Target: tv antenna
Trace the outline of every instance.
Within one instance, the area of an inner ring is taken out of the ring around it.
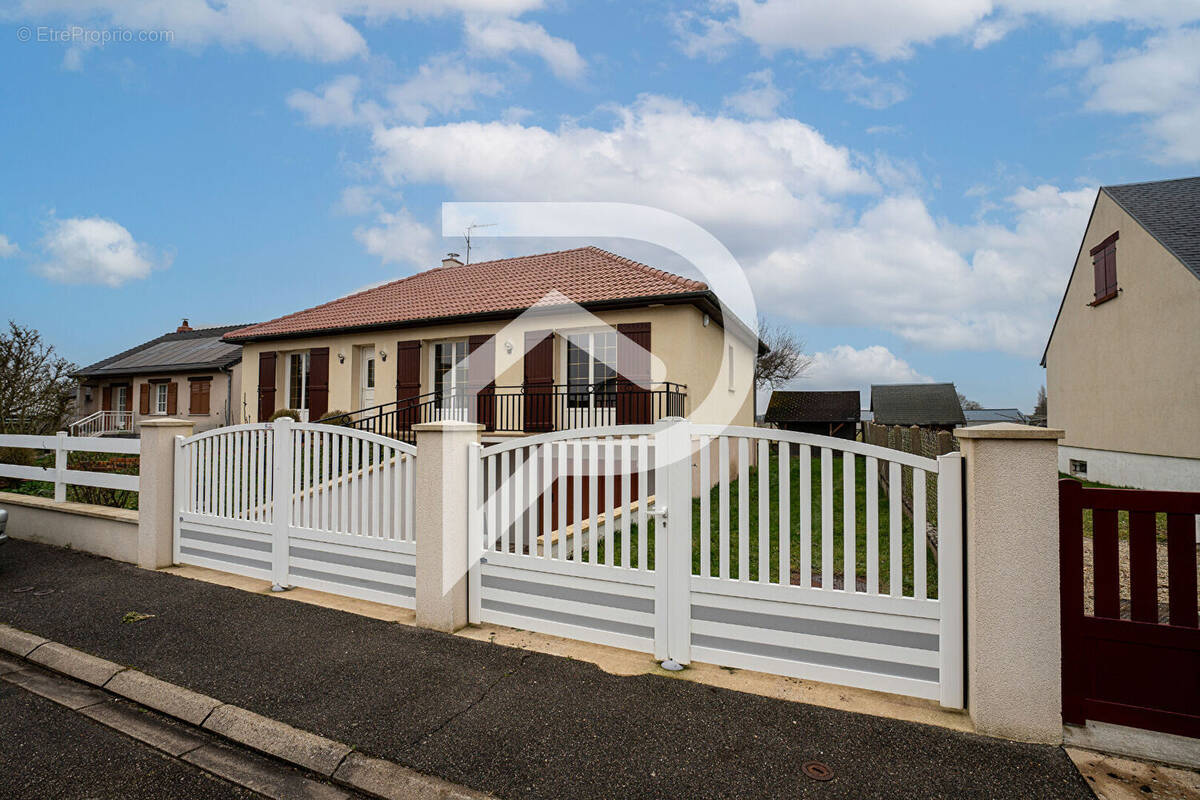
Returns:
[[[465,264],[468,265],[471,263],[471,237],[473,229],[488,227],[492,227],[497,225],[497,223],[479,224],[472,223],[467,227],[465,235],[466,249],[466,260]]]

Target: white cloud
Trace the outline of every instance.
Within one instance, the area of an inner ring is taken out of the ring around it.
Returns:
[[[36,269],[50,280],[71,284],[98,284],[117,287],[128,281],[147,277],[154,268],[166,268],[170,262],[170,257],[156,255],[150,247],[136,241],[127,229],[114,221],[98,217],[55,220],[42,243],[47,259]]]
[[[846,345],[838,345],[827,351],[814,353],[810,368],[786,388],[813,390],[860,390],[864,406],[869,400],[869,386],[874,383],[910,383],[933,382],[932,378],[917,371],[909,363],[895,355],[886,346],[874,345],[859,349]]]
[[[361,185],[353,185],[345,188],[335,206],[335,210],[339,213],[351,216],[360,216],[370,213],[376,213],[383,210],[376,196],[377,192],[374,187]]]
[[[10,240],[7,236],[0,234],[0,258],[6,258],[15,255],[19,250],[18,245]]]
[[[966,37],[978,48],[996,41],[1032,17],[1068,27],[1118,21],[1137,26],[1177,25],[1200,19],[1197,3],[1174,0],[1150,0],[1134,3],[1123,0],[1100,0],[1084,3],[1077,0],[911,0],[901,3],[890,0],[844,0],[835,4],[816,0],[725,0],[714,5],[723,12],[704,17],[693,15],[682,17],[681,47],[691,56],[719,54],[729,48],[737,35],[751,40],[766,51],[797,50],[810,57],[823,58],[838,50],[855,50],[869,53],[880,60],[910,57],[915,47],[947,37]]]
[[[564,39],[552,36],[541,25],[504,18],[470,18],[466,19],[465,28],[468,49],[474,54],[496,57],[518,52],[528,52],[541,58],[556,76],[566,79],[579,79],[586,70],[586,62],[579,54],[574,44]]]
[[[434,235],[429,228],[416,220],[407,210],[403,208],[394,213],[384,211],[378,215],[376,227],[359,227],[353,233],[369,254],[378,256],[384,263],[400,263],[422,268],[428,268],[435,260]]]
[[[844,92],[848,100],[862,106],[876,110],[883,109],[907,99],[909,92],[906,86],[898,80],[890,80],[867,74],[862,67],[860,60],[855,58],[827,69],[822,79],[822,89]]]
[[[288,95],[287,102],[290,107],[304,114],[308,123],[315,126],[326,126],[347,127],[363,122],[363,113],[356,104],[356,96],[361,85],[361,79],[353,75],[342,75],[323,85],[317,93],[301,90],[295,90]]]
[[[723,106],[745,116],[757,118],[770,118],[776,116],[779,107],[786,98],[786,93],[775,86],[772,70],[766,69],[748,75],[745,87],[740,91],[725,97],[723,101]]]
[[[303,2],[282,2],[278,0],[229,0],[219,3],[195,0],[24,0],[8,16],[23,19],[65,18],[72,24],[95,22],[137,30],[171,30],[174,44],[190,47],[217,45],[228,47],[253,47],[271,54],[284,54],[320,61],[338,61],[365,55],[368,49],[363,35],[350,19],[376,23],[392,19],[441,16],[449,14],[518,15],[543,5],[543,0],[349,0],[307,0]]]
[[[1154,159],[1169,162],[1200,162],[1200,28],[1185,28],[1147,37],[1141,48],[1122,50],[1103,62],[1100,48],[1091,40],[1085,39],[1070,50],[1057,56],[1054,63],[1067,67],[1087,67],[1082,83],[1089,94],[1085,107],[1090,111],[1145,115],[1144,131],[1160,146],[1151,153]]]

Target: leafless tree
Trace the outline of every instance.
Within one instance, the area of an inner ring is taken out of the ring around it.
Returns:
[[[62,429],[68,420],[76,394],[76,383],[69,375],[76,366],[57,355],[53,346],[44,342],[38,331],[10,321],[8,331],[0,331],[0,433],[50,434]]]
[[[958,393],[958,398],[960,405],[963,410],[979,410],[984,407],[977,401],[969,400],[963,393]]]
[[[791,329],[771,324],[763,318],[759,318],[759,339],[769,348],[767,352],[758,354],[755,370],[755,385],[757,389],[776,388],[799,376],[812,365],[812,358],[805,353],[805,343],[795,335]]]
[[[1040,386],[1038,392],[1035,407],[1032,417],[1036,420],[1038,420],[1040,424],[1044,425],[1047,417],[1047,395],[1045,386]]]

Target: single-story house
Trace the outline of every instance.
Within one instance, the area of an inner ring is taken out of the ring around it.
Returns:
[[[1018,408],[993,408],[989,409],[963,409],[967,427],[1003,422],[1021,424],[1028,424],[1028,419]]]
[[[753,374],[760,342],[750,329],[724,308],[705,283],[675,275],[591,246],[557,252],[469,264],[450,256],[433,269],[226,334],[224,340],[244,347],[243,400],[261,422],[282,409],[295,409],[313,422],[334,411],[351,412],[339,421],[407,439],[413,423],[449,417],[479,421],[491,437],[596,425],[651,422],[666,416],[687,416],[710,423],[754,424]]]
[[[875,424],[888,425],[915,426],[937,430],[949,430],[964,425],[966,421],[954,383],[919,383],[908,384],[871,385],[871,410]]]
[[[194,422],[197,432],[236,423],[242,420],[241,406],[232,399],[240,397],[242,349],[240,345],[222,340],[224,334],[246,327],[242,325],[193,329],[185,318],[176,330],[74,372],[72,376],[79,381],[76,409],[79,417],[70,426],[74,435],[133,434],[138,422],[158,416],[177,416]]]
[[[1060,470],[1103,483],[1144,489],[1195,491],[1200,489],[1200,188],[1200,177],[1102,187],[1098,193],[1042,361],[1046,374],[1048,426],[1066,431],[1059,447]]]
[[[857,434],[860,418],[860,393],[856,391],[788,391],[777,390],[772,393],[765,416],[765,422],[784,430],[808,433],[854,440]]]

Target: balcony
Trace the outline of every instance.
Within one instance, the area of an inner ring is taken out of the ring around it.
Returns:
[[[411,442],[415,439],[411,426],[421,423],[449,419],[474,422],[484,425],[486,434],[526,434],[624,424],[649,424],[665,417],[686,415],[686,385],[664,382],[646,386],[601,384],[583,386],[559,384],[486,387],[477,391],[431,392],[401,401],[383,404],[322,420],[325,424],[339,424]]]

